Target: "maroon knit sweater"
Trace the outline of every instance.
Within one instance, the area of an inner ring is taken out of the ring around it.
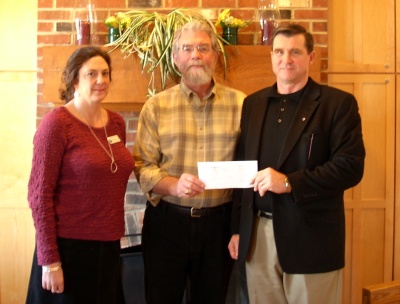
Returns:
[[[32,166],[28,189],[28,199],[32,212],[36,233],[37,252],[39,265],[46,265],[60,260],[56,239],[58,237],[86,240],[92,240],[111,241],[120,239],[124,233],[124,199],[128,179],[134,167],[134,161],[132,156],[125,146],[126,137],[124,120],[121,116],[108,110],[109,121],[106,127],[108,137],[116,135],[120,138],[120,142],[111,144],[113,154],[119,169],[113,174],[110,169],[111,160],[95,138],[87,126],[69,113],[65,107],[59,107],[45,116],[35,134]],[[110,153],[103,128],[92,128],[92,129]]]

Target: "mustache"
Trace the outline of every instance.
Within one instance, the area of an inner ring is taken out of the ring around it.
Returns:
[[[204,67],[202,60],[195,60],[191,61],[188,65],[188,69],[189,68],[193,66],[199,66]]]

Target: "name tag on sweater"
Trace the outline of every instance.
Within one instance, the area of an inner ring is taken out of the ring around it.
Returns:
[[[107,137],[107,139],[110,144],[114,144],[120,142],[121,140],[118,135],[115,135]]]

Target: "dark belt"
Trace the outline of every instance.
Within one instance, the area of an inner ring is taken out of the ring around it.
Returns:
[[[218,214],[222,214],[226,212],[229,208],[231,208],[232,203],[225,203],[222,205],[214,207],[207,208],[203,208],[189,207],[181,206],[170,203],[163,200],[160,200],[157,207],[162,207],[165,211],[170,212],[178,213],[183,215],[187,215],[195,218],[199,218],[203,216]]]
[[[257,215],[257,216],[262,217],[269,219],[273,219],[273,217],[272,212],[268,212],[260,210],[258,210]]]

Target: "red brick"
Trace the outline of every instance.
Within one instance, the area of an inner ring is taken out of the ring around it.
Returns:
[[[77,0],[57,0],[57,4],[56,7],[59,8],[68,8],[75,7],[76,1]],[[79,1],[83,3],[85,1]]]
[[[98,8],[115,8],[119,7],[124,8],[126,7],[125,1],[123,0],[97,0],[93,2],[96,6]]]
[[[108,33],[108,29],[104,22],[105,19],[97,19],[99,20],[97,26],[97,32]]]
[[[241,19],[245,21],[250,20],[254,20],[255,14],[255,10],[239,9],[230,9],[230,15],[236,18],[237,18]],[[222,13],[222,10],[221,11]]]
[[[69,34],[56,34],[52,35],[38,35],[37,42],[40,46],[40,44],[53,45],[67,45],[71,44],[71,35]]]
[[[238,45],[253,45],[254,35],[253,33],[249,34],[239,34],[238,39]]]
[[[327,70],[328,65],[327,64],[327,59],[321,59],[321,70]]]
[[[43,51],[42,47],[38,46],[37,49],[37,54],[38,58],[41,58],[43,55]]]
[[[130,10],[126,8],[121,8],[119,9],[112,9],[108,10],[108,16],[116,15],[119,12],[126,12]]]
[[[327,20],[328,18],[328,11],[326,10],[294,10],[294,19],[322,19]]]
[[[313,0],[313,7],[316,8],[328,8],[328,0]]]
[[[328,47],[326,46],[324,47],[320,47],[321,51],[321,58],[328,58]]]
[[[115,14],[111,14],[107,11],[100,11],[98,12],[97,13],[97,18],[98,22],[104,24],[104,21],[110,16]]]
[[[39,117],[43,117],[48,113],[55,108],[55,107],[53,103],[39,103],[37,107],[37,116]]]
[[[126,136],[126,142],[134,142],[134,141],[136,138],[136,133],[129,132],[131,133],[127,133]]]
[[[234,0],[203,0],[202,3],[202,8],[221,8],[221,12],[224,9],[232,8],[236,7],[236,1]]]
[[[37,86],[37,90],[38,92],[42,92],[43,90],[43,84],[41,83],[39,84],[38,82]],[[41,95],[43,94],[41,93],[40,93]]]
[[[176,8],[180,7],[191,8],[199,7],[199,1],[197,0],[167,0],[166,3],[165,7],[168,8]],[[202,7],[206,7],[205,5]]]
[[[72,20],[72,10],[39,10],[38,13],[38,20]]]
[[[256,9],[258,6],[258,0],[238,0],[238,7],[241,8],[241,7],[254,8]]]
[[[284,20],[286,21],[281,21],[280,24],[282,25],[287,24],[293,22],[302,26],[308,31],[310,31],[310,27],[309,22],[302,21],[298,20],[290,20],[288,21]]]
[[[328,38],[327,34],[313,34],[314,38],[314,43],[320,45],[320,44],[325,45],[327,45],[327,38]]]
[[[312,25],[312,31],[315,32],[327,32],[328,26],[327,22],[313,22]]]
[[[39,10],[41,8],[52,8],[53,6],[53,0],[38,0],[38,6]]]
[[[138,121],[136,120],[129,120],[127,127],[127,130],[131,130],[132,131],[137,129]]]
[[[38,22],[38,32],[47,32],[54,31],[54,23],[50,22]]]
[[[43,73],[42,68],[41,70],[37,72],[37,81],[38,83],[43,80]],[[39,61],[38,59],[38,65],[39,63],[41,67],[42,64],[42,60]]]
[[[323,84],[327,84],[328,82],[328,77],[327,73],[321,72],[321,83]]]

